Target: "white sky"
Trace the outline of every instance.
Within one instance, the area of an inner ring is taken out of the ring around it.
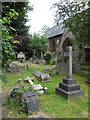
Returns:
[[[31,4],[32,6],[33,4],[33,8],[34,10],[29,12],[28,14],[29,18],[30,19],[32,19],[26,24],[31,26],[30,29],[30,34],[31,32],[33,34],[35,31],[36,33],[40,31],[43,26],[46,25],[49,27],[53,27],[54,25],[54,17],[55,13],[54,9],[50,9],[54,3],[56,3],[58,1],[59,3],[59,0],[33,0],[29,0]]]

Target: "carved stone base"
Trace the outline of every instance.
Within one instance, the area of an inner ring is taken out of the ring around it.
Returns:
[[[59,87],[55,88],[57,94],[64,97],[64,98],[69,99],[80,96],[84,95],[84,94],[80,89],[80,85],[78,85],[76,84],[76,80],[75,80],[71,78],[72,79],[63,79],[63,82],[61,83],[59,83]]]

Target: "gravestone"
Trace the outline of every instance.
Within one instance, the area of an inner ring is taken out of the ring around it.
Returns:
[[[25,60],[25,54],[23,52],[19,52],[17,56],[17,58],[21,61],[19,62],[24,62]]]
[[[20,72],[20,65],[19,64],[15,62],[11,62],[9,65],[9,71],[12,72]]]
[[[66,99],[70,99],[78,96],[82,96],[84,94],[80,89],[80,85],[78,85],[76,84],[76,80],[72,78],[72,48],[70,45],[68,48],[68,54],[69,52],[68,57],[69,57],[68,61],[68,65],[67,78],[63,79],[63,82],[61,83],[59,83],[59,87],[57,88],[55,88],[57,94],[66,98]]]
[[[33,114],[31,113],[38,112],[39,111],[40,101],[38,95],[33,92],[27,92],[29,93],[24,93],[21,98],[23,110],[26,112],[28,112],[28,114]]]
[[[27,78],[26,76],[24,80],[29,82],[32,87],[32,89],[40,95],[41,94],[45,94],[45,93],[48,88],[46,87],[44,87],[40,84],[36,84],[35,86],[33,78],[31,78],[27,76]]]
[[[37,71],[36,71],[32,74],[41,82],[45,82],[52,81],[50,79],[50,75],[49,74],[45,74],[41,72]]]

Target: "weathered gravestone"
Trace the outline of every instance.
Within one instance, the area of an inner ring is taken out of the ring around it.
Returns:
[[[20,65],[19,64],[15,62],[11,62],[9,65],[9,71],[12,72],[20,72]]]
[[[25,60],[25,54],[23,52],[19,52],[17,56],[17,58],[21,61],[19,62],[24,62]]]
[[[55,88],[57,94],[59,94],[61,96],[65,97],[67,99],[73,98],[78,96],[82,96],[84,94],[80,89],[80,85],[78,85],[76,84],[76,80],[72,78],[72,48],[70,45],[68,48],[68,58],[69,56],[68,63],[68,75],[66,79],[65,80],[64,78],[62,83],[59,83],[59,87],[57,88]]]
[[[33,74],[38,80],[42,82],[46,82],[51,81],[50,79],[50,75],[49,74],[45,74],[41,72],[37,71],[36,70]]]
[[[28,112],[28,114],[33,114],[31,113],[38,112],[39,111],[40,101],[38,95],[33,92],[27,92],[29,93],[24,93],[21,98],[23,110],[26,112]]]

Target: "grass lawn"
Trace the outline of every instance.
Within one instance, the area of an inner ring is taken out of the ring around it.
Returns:
[[[87,85],[86,80],[87,78],[79,76],[80,75],[74,74],[73,73],[73,78],[75,78],[77,82],[77,84],[79,84],[82,91],[84,91],[84,96],[77,98],[74,99],[69,101],[65,99],[60,96],[58,96],[55,92],[55,88],[58,87],[60,81],[61,83],[62,81],[62,79],[67,77],[65,76],[67,75],[53,75],[52,74],[51,79],[53,81],[45,83],[41,83],[38,81],[36,79],[32,74],[35,70],[40,70],[38,71],[44,72],[45,68],[52,67],[48,65],[37,65],[39,64],[34,65],[28,62],[26,63],[29,64],[29,69],[22,69],[21,73],[6,73],[8,82],[6,83],[3,82],[2,85],[3,96],[7,96],[15,86],[20,86],[18,82],[17,82],[19,78],[23,78],[27,76],[32,77],[34,78],[35,82],[35,83],[39,83],[43,85],[44,86],[48,87],[48,92],[47,90],[46,94],[38,96],[40,97],[40,111],[44,112],[46,115],[55,118],[88,118],[88,83]],[[11,118],[27,118],[28,116],[28,115],[21,111],[20,112],[20,107],[18,103],[19,102],[14,103],[12,102],[11,104],[7,102],[7,104],[9,112],[8,117]],[[30,86],[27,82],[27,86],[29,87]]]

